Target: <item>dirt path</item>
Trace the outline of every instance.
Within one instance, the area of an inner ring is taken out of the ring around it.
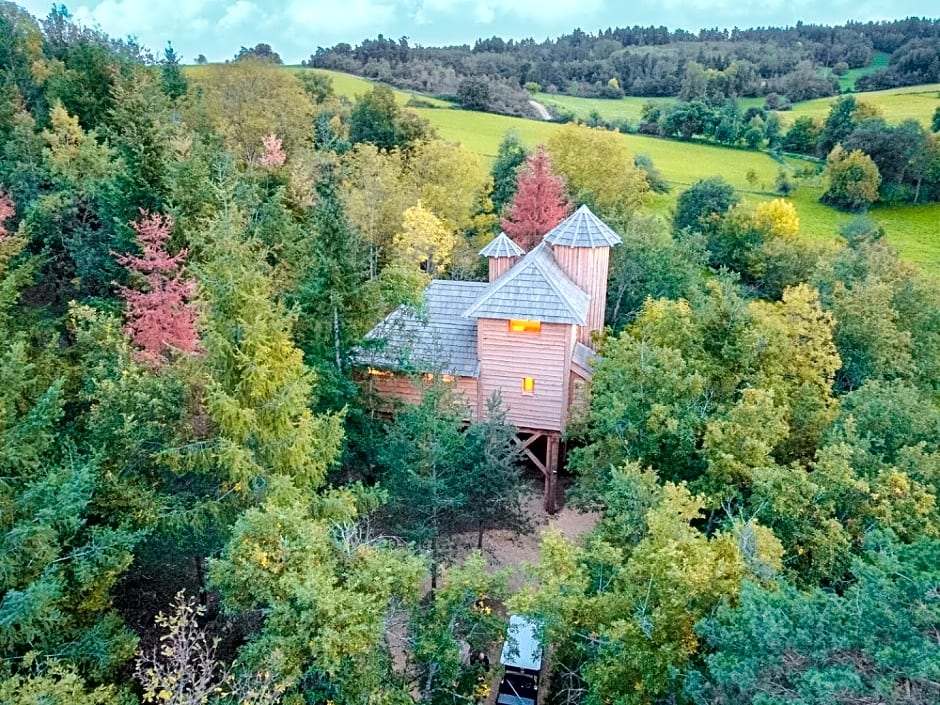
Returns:
[[[552,119],[552,115],[545,106],[537,101],[530,99],[528,102],[530,106],[534,109],[542,120],[549,121]]]
[[[493,570],[508,568],[512,569],[514,574],[511,580],[511,588],[517,588],[521,584],[524,574],[524,566],[538,563],[541,533],[547,529],[554,528],[560,531],[567,538],[576,539],[591,530],[600,518],[600,514],[579,512],[566,505],[556,515],[548,515],[542,508],[542,499],[540,489],[529,498],[526,506],[532,528],[531,533],[519,534],[511,531],[497,530],[488,531],[483,538],[483,552]],[[470,533],[457,536],[458,560],[476,548],[476,534]]]

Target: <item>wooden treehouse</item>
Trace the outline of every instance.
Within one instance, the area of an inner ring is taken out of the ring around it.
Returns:
[[[527,254],[502,232],[479,253],[489,259],[489,282],[433,280],[427,289],[421,310],[400,306],[367,334],[366,339],[380,344],[362,350],[359,361],[367,367],[376,392],[408,402],[421,398],[421,379],[442,374],[466,401],[470,418],[480,419],[493,392],[500,391],[509,421],[519,429],[515,440],[544,477],[546,510],[556,511],[557,480],[562,438],[572,407],[580,401],[591,375],[592,333],[603,328],[610,247],[620,243],[620,238],[584,205],[543,237],[543,241]]]

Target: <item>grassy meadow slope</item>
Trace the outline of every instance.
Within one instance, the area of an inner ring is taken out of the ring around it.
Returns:
[[[925,126],[929,126],[935,109],[940,105],[940,83],[923,85],[854,94],[857,99],[877,106],[888,122],[896,123],[911,118],[921,121]],[[540,93],[535,97],[552,111],[563,110],[571,112],[578,118],[585,119],[595,110],[606,121],[625,119],[635,124],[639,122],[642,106],[649,101],[664,104],[675,102],[674,98],[648,98],[629,96],[618,100],[596,99]],[[838,96],[807,101],[795,104],[792,110],[777,112],[782,124],[787,126],[800,116],[807,115],[824,119]],[[743,98],[738,101],[742,110],[754,106],[763,106],[763,98]]]
[[[926,84],[914,86],[854,94],[857,99],[877,106],[887,121],[894,123],[911,118],[919,120],[926,126],[930,125],[933,113],[940,104],[940,84]],[[779,113],[782,124],[787,125],[797,117],[807,114],[824,120],[832,105],[839,97],[828,97],[795,104],[792,110]]]
[[[855,90],[855,84],[858,79],[864,76],[875,72],[888,66],[891,54],[875,51],[868,66],[848,70],[844,75],[838,77],[841,93],[850,92]],[[832,75],[831,69],[824,69],[819,72],[823,75]]]
[[[559,94],[539,93],[533,97],[543,104],[553,113],[564,111],[570,112],[580,119],[587,119],[593,110],[605,120],[611,122],[615,120],[626,120],[635,125],[640,121],[643,104],[650,102],[667,105],[676,102],[676,98],[652,98],[633,96],[627,96],[618,100],[598,98],[583,98]]]
[[[720,175],[748,197],[759,199],[773,198],[773,184],[781,165],[765,153],[696,143],[687,143],[638,135],[621,135],[625,145],[633,154],[647,154],[673,187],[671,194],[655,197],[650,205],[652,209],[665,215],[671,210],[679,193],[699,178]],[[459,143],[490,160],[495,157],[499,143],[507,131],[515,130],[527,145],[533,146],[545,140],[560,125],[539,121],[457,109],[442,101],[437,101],[441,108],[419,108],[415,110],[433,124],[443,138]],[[918,263],[931,272],[940,274],[940,203],[917,206],[898,206],[873,209],[871,216],[886,228],[889,240],[905,258]],[[798,211],[804,236],[819,241],[833,241],[840,226],[853,218],[818,202],[823,190],[821,179],[808,182],[804,181],[791,198]],[[334,72],[324,72],[332,77],[336,92],[351,97],[365,93],[372,84],[364,79]],[[891,105],[890,115],[900,116],[901,97],[914,88],[861,94],[867,101],[876,95],[879,105]],[[825,116],[828,107],[821,106],[824,101],[811,101],[805,105]],[[397,99],[404,105],[412,94],[396,90]],[[747,179],[748,170],[753,170],[758,178],[753,189]],[[563,97],[566,104],[589,99]],[[632,98],[622,102],[640,104],[646,99]],[[622,101],[597,100],[591,103],[618,103]],[[926,112],[926,107],[919,105],[916,116]],[[917,92],[930,91],[930,87],[916,87]],[[933,86],[934,104],[939,86]],[[798,160],[788,160],[788,166],[799,164]]]

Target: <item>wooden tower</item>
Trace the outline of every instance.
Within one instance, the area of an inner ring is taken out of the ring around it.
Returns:
[[[586,345],[591,345],[591,332],[602,330],[604,325],[610,247],[621,243],[620,237],[585,206],[581,206],[578,210],[557,226],[545,236],[544,240],[551,245],[555,260],[572,281],[590,296],[590,304],[587,316],[587,324],[579,329],[579,341]]]
[[[520,247],[503,232],[500,232],[488,245],[481,250],[479,254],[487,258],[489,267],[489,282],[493,282],[510,269],[525,253]]]

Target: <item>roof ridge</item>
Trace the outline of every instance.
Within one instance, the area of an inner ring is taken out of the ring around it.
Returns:
[[[524,255],[522,259],[515,264],[494,282],[492,282],[476,301],[464,312],[463,316],[467,317],[477,309],[484,301],[492,296],[503,288],[510,282],[515,280],[527,267],[527,262],[539,248],[543,246],[543,243],[539,243],[534,249]]]
[[[550,286],[560,298],[564,300],[573,313],[576,313],[574,304],[565,292],[561,290],[557,283],[551,275],[551,273],[544,270],[542,264],[538,258],[534,260],[536,265],[542,272]],[[559,273],[566,279],[579,291],[583,292],[586,296],[590,297],[590,294],[582,289],[567,275],[558,263],[550,249],[546,247],[546,255],[550,257],[553,265],[557,268]]]

